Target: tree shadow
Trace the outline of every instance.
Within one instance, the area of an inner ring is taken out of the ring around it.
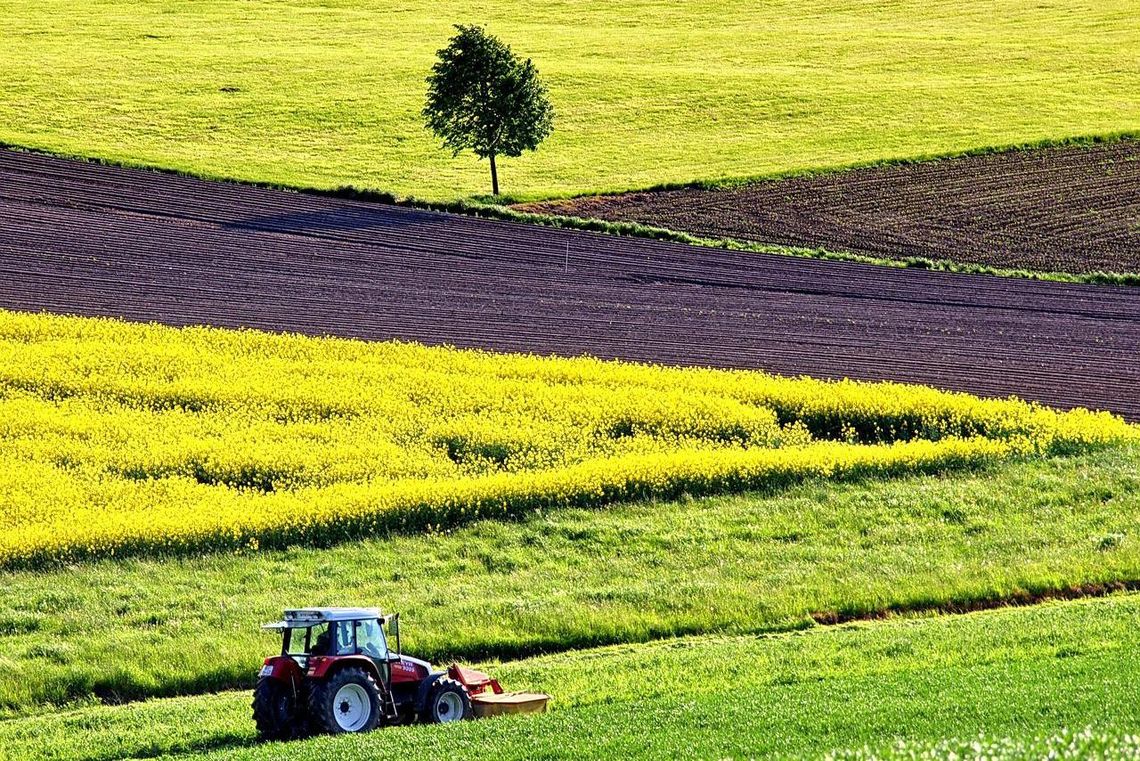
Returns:
[[[403,207],[379,205],[372,207],[360,205],[347,204],[319,209],[252,216],[224,223],[222,227],[233,230],[302,235],[312,237],[347,238],[360,237],[360,233],[406,230],[440,225],[447,221],[439,214]]]

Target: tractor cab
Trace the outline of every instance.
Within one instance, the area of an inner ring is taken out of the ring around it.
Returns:
[[[384,615],[378,609],[356,608],[314,608],[286,610],[284,620],[264,625],[263,629],[280,631],[282,635],[281,655],[293,659],[302,671],[307,671],[311,665],[319,665],[327,659],[360,656],[369,658],[382,670],[388,670],[392,661],[400,661],[399,614]],[[389,631],[395,643],[395,651],[389,650]]]

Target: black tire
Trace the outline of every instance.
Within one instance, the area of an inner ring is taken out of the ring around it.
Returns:
[[[351,666],[342,669],[323,681],[311,685],[308,702],[309,718],[314,730],[331,734],[354,733],[370,731],[378,725],[381,717],[381,689],[372,674],[364,668]]]
[[[465,688],[458,681],[443,676],[434,684],[429,691],[423,717],[424,723],[445,723],[453,721],[469,720],[473,718],[473,711],[471,701]]]
[[[305,736],[305,723],[299,711],[297,696],[291,686],[270,677],[260,677],[255,688],[252,705],[254,722],[261,738],[265,740],[288,740]]]

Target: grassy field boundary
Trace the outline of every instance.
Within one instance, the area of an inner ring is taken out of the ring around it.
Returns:
[[[935,599],[914,601],[904,604],[891,604],[876,608],[847,607],[813,613],[809,616],[818,626],[840,626],[853,623],[938,616],[956,616],[979,612],[1036,606],[1050,603],[1102,598],[1117,594],[1128,594],[1140,591],[1140,579],[1126,579],[1108,582],[1031,586],[1011,591],[1003,595],[980,595],[939,600]]]
[[[631,223],[523,212],[508,207],[470,202],[435,203],[412,199],[397,202],[413,207],[528,224],[630,237],[635,237],[719,249],[882,266],[897,269],[919,269],[960,274],[984,275],[1066,283],[1123,286],[1140,286],[1140,273],[1096,272],[1078,274],[1072,273],[1000,268],[951,260],[914,257],[895,259],[824,249],[758,243],[729,238],[705,238],[669,229]],[[348,189],[339,189],[340,197],[374,200],[367,192],[350,193]]]
[[[564,200],[631,193],[650,193],[677,190],[719,190],[732,189],[756,183],[831,176],[861,169],[886,168],[1008,153],[1061,148],[1088,147],[1128,140],[1140,140],[1140,129],[1126,129],[1105,133],[1076,135],[968,148],[962,150],[893,156],[873,160],[790,170],[712,179],[698,178],[686,181],[661,183],[648,186],[598,192],[590,191],[575,194],[553,195],[543,201]],[[500,196],[498,203],[505,204],[536,202]],[[475,196],[472,200],[490,201],[490,196]]]
[[[634,223],[521,211],[510,206],[525,199],[503,196],[493,202],[483,195],[455,201],[432,201],[411,196],[401,197],[390,191],[349,186],[325,188],[252,181],[221,175],[189,172],[141,162],[120,161],[58,152],[0,141],[0,149],[26,152],[71,160],[265,189],[405,207],[554,228],[639,238],[719,249],[864,264],[903,269],[919,269],[960,274],[986,275],[1065,283],[1140,287],[1140,272],[1108,272],[1072,273],[996,267],[928,257],[889,258],[818,248],[759,243],[731,238],[708,238],[666,228]],[[1128,130],[1104,134],[1067,137],[938,154],[890,158],[873,161],[736,178],[667,183],[647,187],[599,191],[563,196],[555,195],[525,201],[534,202],[642,192],[646,193],[691,189],[711,190],[728,189],[761,182],[832,175],[859,169],[907,165],[1026,150],[1095,145],[1140,138],[1140,130]]]

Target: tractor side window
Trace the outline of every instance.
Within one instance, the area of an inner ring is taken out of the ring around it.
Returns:
[[[330,638],[329,628],[327,624],[322,624],[311,629],[309,643],[310,643],[309,654],[318,655],[323,655],[328,654]]]
[[[342,621],[335,624],[335,655],[347,655],[354,654],[356,650],[353,634],[353,622],[349,621]]]
[[[309,628],[290,628],[285,630],[286,643],[285,652],[290,655],[303,655],[307,654],[307,639],[309,632]]]
[[[383,630],[378,620],[372,619],[356,622],[356,639],[358,652],[373,658],[383,658],[387,656],[387,647]]]

